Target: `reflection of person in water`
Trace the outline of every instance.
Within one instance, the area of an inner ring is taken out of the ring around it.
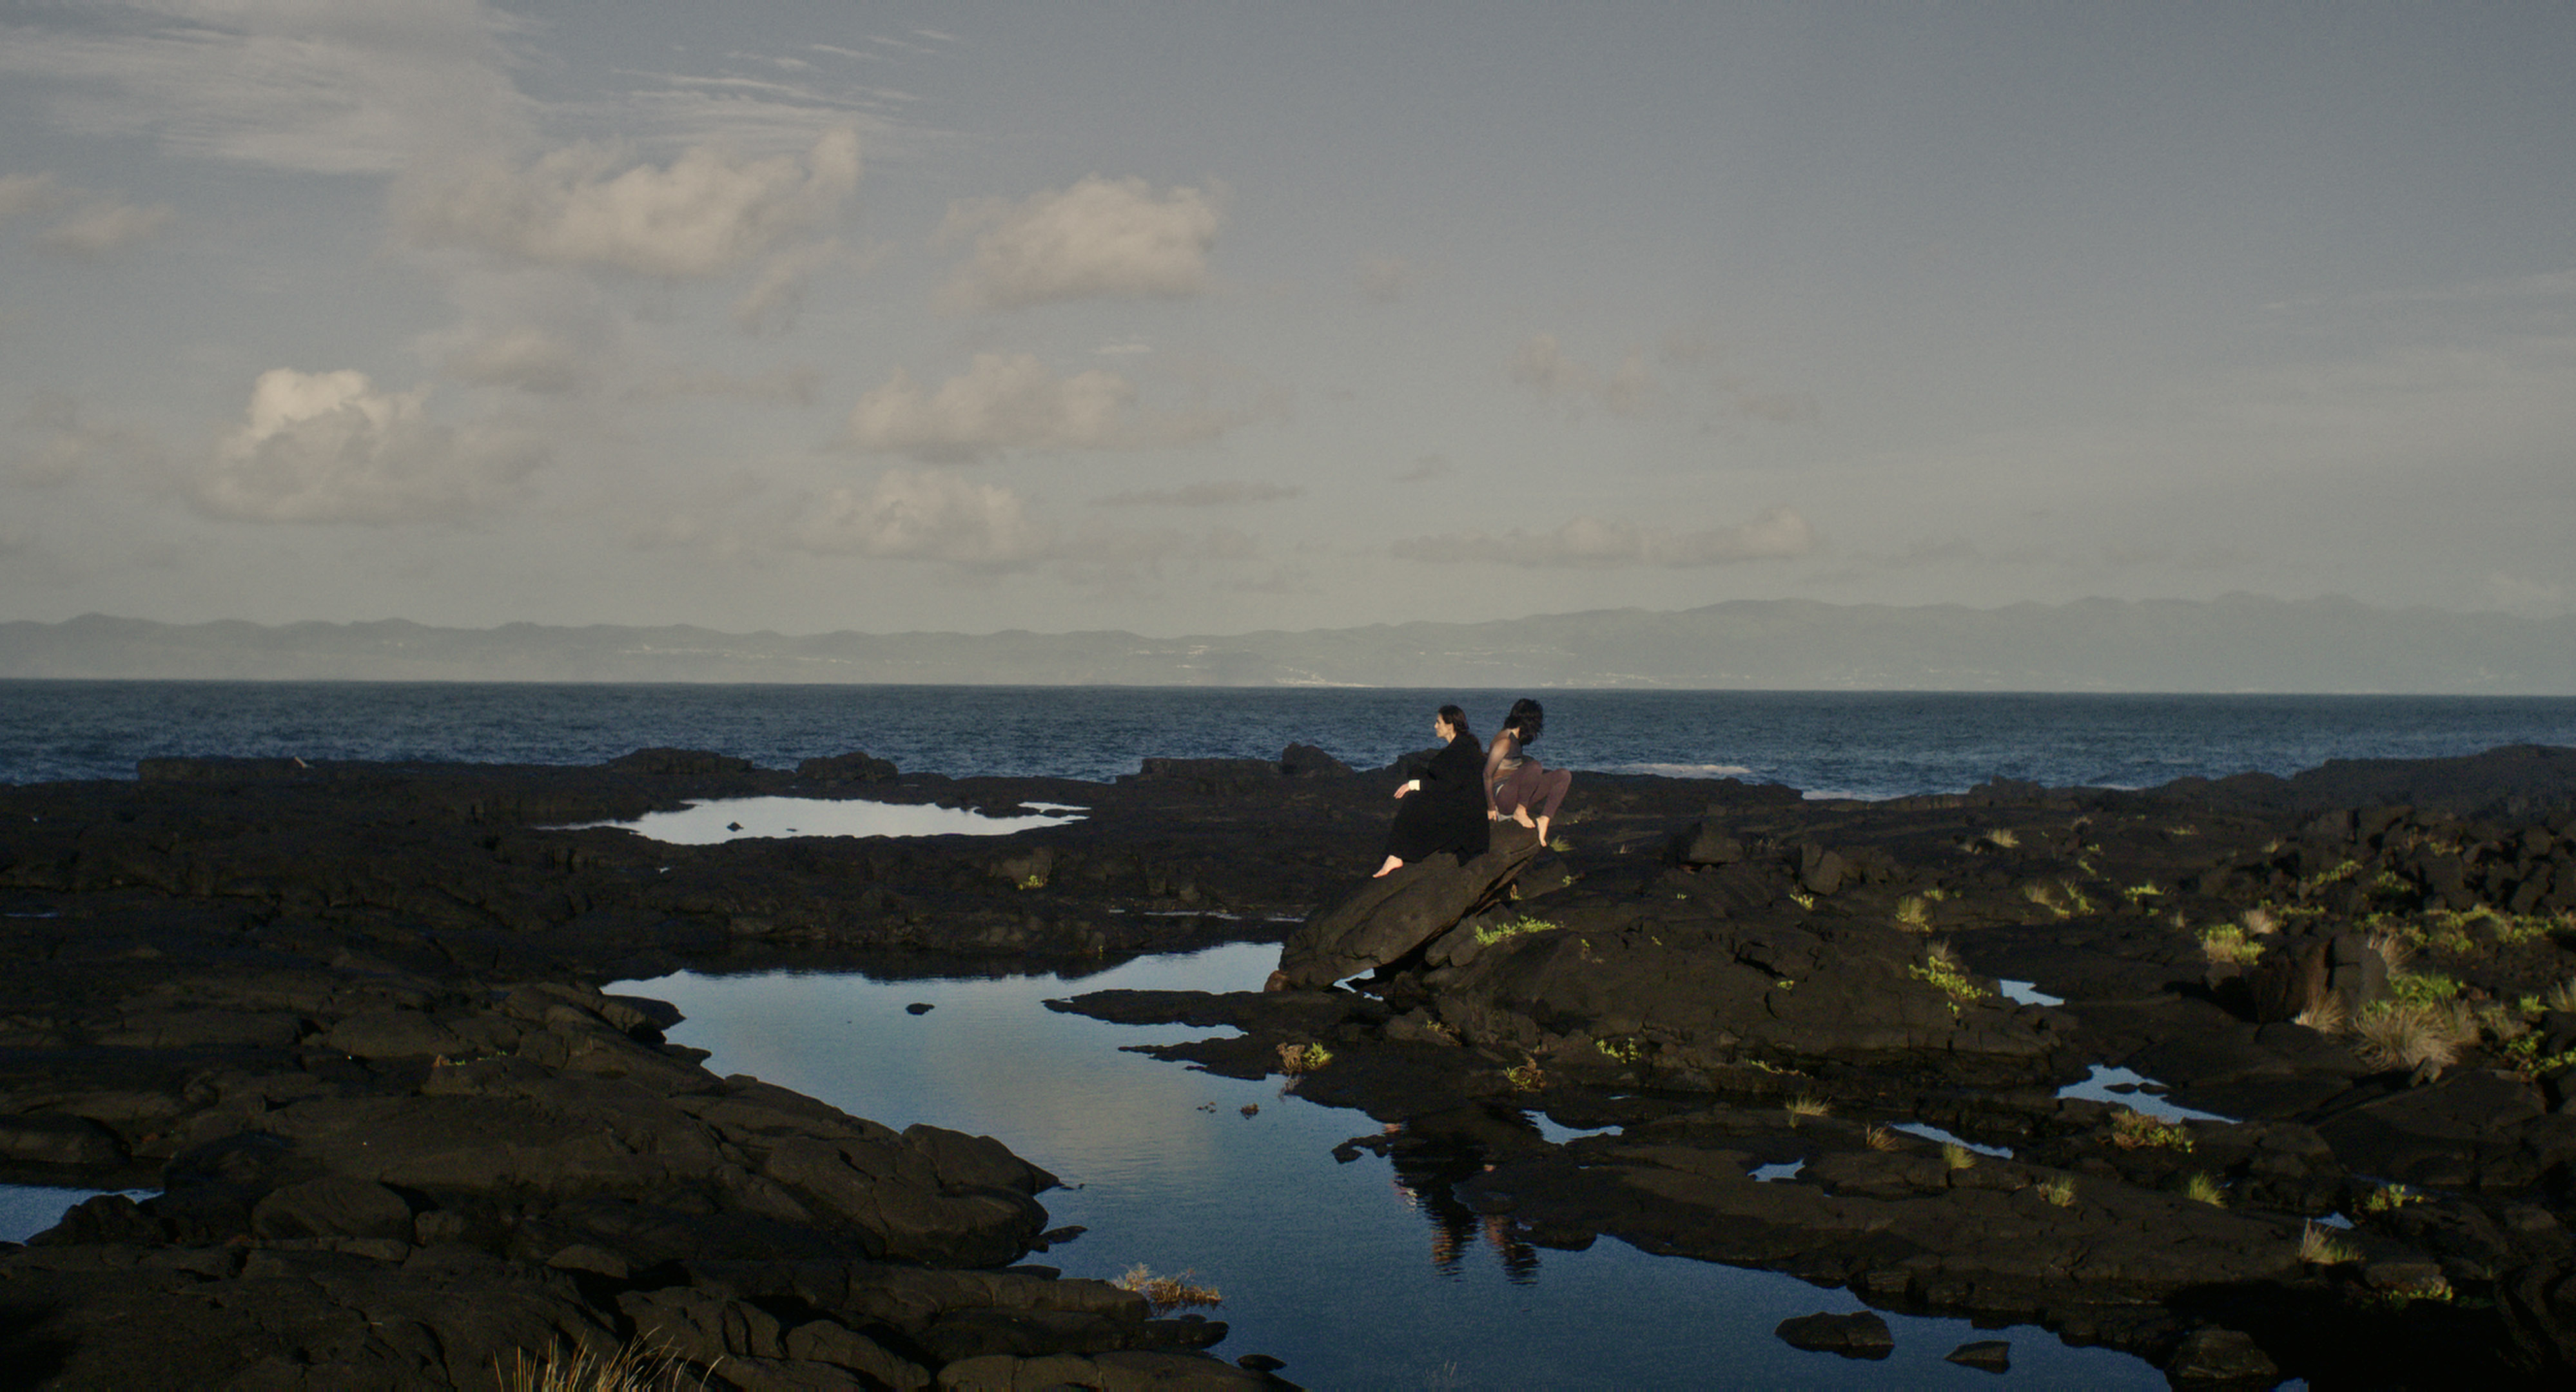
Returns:
[[[1445,851],[1463,862],[1486,853],[1490,844],[1484,811],[1491,798],[1483,789],[1484,751],[1469,728],[1464,711],[1454,704],[1441,706],[1434,720],[1434,732],[1446,743],[1420,774],[1397,789],[1399,808],[1388,838],[1385,862],[1374,874],[1381,877],[1402,866]]]
[[[1430,1227],[1429,1242],[1431,1262],[1440,1273],[1454,1276],[1479,1240],[1491,1249],[1508,1282],[1521,1285],[1533,1283],[1540,1264],[1536,1250],[1514,1235],[1511,1219],[1505,1214],[1478,1214],[1459,1201],[1452,1191],[1459,1182],[1489,1168],[1480,1149],[1406,1136],[1391,1126],[1391,1179],[1401,1203],[1422,1213]]]
[[[1547,768],[1526,754],[1526,746],[1536,741],[1543,729],[1544,711],[1538,702],[1524,697],[1515,703],[1494,738],[1483,771],[1489,817],[1496,820],[1506,817],[1534,830],[1542,846],[1549,840],[1551,822],[1570,786],[1570,771]]]

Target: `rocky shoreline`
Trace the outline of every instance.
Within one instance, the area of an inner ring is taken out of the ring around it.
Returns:
[[[1367,886],[1399,769],[1356,772],[1296,745],[1277,760],[1153,760],[1117,784],[906,775],[861,753],[773,771],[714,755],[655,749],[594,768],[150,761],[137,781],[0,787],[0,1181],[163,1191],[144,1203],[101,1197],[0,1261],[0,1363],[26,1386],[482,1387],[526,1356],[659,1348],[722,1387],[1281,1386],[1268,1359],[1209,1355],[1225,1328],[1044,1267],[1047,1173],[989,1140],[920,1125],[898,1132],[748,1078],[719,1078],[663,1036],[673,1012],[591,984],[673,971],[828,958],[1046,968],[1229,941],[1287,939],[1275,992],[1093,994],[1065,1005],[1105,1019],[1237,1026],[1244,1035],[1154,1051],[1236,1077],[1290,1073],[1307,1099],[1361,1110],[1390,1128],[1367,1141],[1532,1245],[1581,1246],[1606,1233],[1650,1250],[1786,1271],[1889,1308],[2027,1323],[2142,1355],[2184,1382],[2550,1382],[2576,1366],[2576,918],[2576,751],[2530,748],[2115,792],[1992,784],[1962,796],[1844,804],[1740,782],[1582,775],[1557,849],[1507,827],[1478,864],[1429,863]],[[576,824],[754,794],[1087,810],[1078,821],[1002,837],[800,838],[679,847]],[[2097,1066],[2131,1068],[2217,1120],[2170,1123],[2058,1092]],[[1551,1145],[1525,1113],[1595,1133]],[[2058,1005],[2016,1004],[2001,981],[2032,982]]]

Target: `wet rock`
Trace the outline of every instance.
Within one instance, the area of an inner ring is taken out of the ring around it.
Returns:
[[[1944,1357],[1946,1361],[1995,1373],[2009,1372],[2010,1342],[2003,1340],[1980,1340],[1963,1343]]]
[[[1775,1329],[1776,1336],[1792,1346],[1806,1351],[1829,1352],[1852,1359],[1883,1360],[1894,1351],[1894,1339],[1884,1319],[1874,1312],[1866,1311],[1845,1314],[1821,1313],[1784,1320]]]
[[[2233,1329],[2205,1326],[2187,1333],[2164,1366],[2169,1377],[2179,1383],[2208,1382],[2249,1382],[2268,1386],[2279,1377],[2279,1368],[2250,1335]]]

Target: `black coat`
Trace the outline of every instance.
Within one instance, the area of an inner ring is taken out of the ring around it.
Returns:
[[[1485,752],[1472,735],[1461,734],[1435,755],[1420,776],[1421,788],[1401,798],[1385,852],[1408,864],[1444,851],[1464,862],[1486,853],[1490,844],[1486,794],[1482,784]]]

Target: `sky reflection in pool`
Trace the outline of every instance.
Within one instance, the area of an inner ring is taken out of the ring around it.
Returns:
[[[102,1192],[121,1192],[138,1201],[154,1196],[159,1191],[147,1190],[110,1191],[44,1186],[0,1185],[0,1242],[24,1243],[29,1237],[56,1226],[69,1209]]]
[[[2118,1104],[2160,1121],[2202,1120],[2232,1123],[2235,1119],[2179,1106],[2146,1089],[2161,1089],[2164,1085],[2124,1067],[2113,1067],[2090,1064],[2088,1079],[2058,1089],[2056,1097],[2088,1099]]]
[[[1964,1320],[1887,1315],[1899,1348],[1885,1363],[1855,1363],[1790,1349],[1771,1333],[1783,1318],[1864,1308],[1854,1296],[1774,1274],[1647,1254],[1613,1240],[1580,1252],[1535,1250],[1454,1202],[1446,1175],[1368,1155],[1337,1165],[1329,1152],[1343,1140],[1381,1130],[1364,1114],[1315,1106],[1269,1082],[1235,1081],[1120,1051],[1122,1046],[1206,1037],[1210,1030],[1120,1027],[1044,1009],[1041,1001],[1102,988],[1256,990],[1278,959],[1276,946],[1234,945],[1187,956],[1144,958],[1076,981],[1049,976],[880,982],[849,974],[680,975],[607,987],[673,1001],[690,1017],[670,1038],[714,1051],[710,1069],[752,1074],[897,1128],[919,1121],[995,1137],[1073,1186],[1042,1194],[1052,1226],[1085,1225],[1083,1237],[1034,1258],[1077,1276],[1112,1278],[1138,1262],[1220,1288],[1226,1300],[1209,1315],[1232,1324],[1222,1357],[1261,1351],[1288,1360],[1284,1375],[1307,1386],[1787,1387],[1992,1387],[1995,1376],[1944,1362],[1944,1354],[1971,1338],[2009,1337],[2014,1368],[2003,1380],[2034,1385],[2163,1388],[2165,1379],[2142,1361],[2099,1349],[2071,1349],[2035,1326],[1980,1334]]]
[[[930,805],[766,796],[693,802],[685,810],[647,813],[633,821],[583,823],[566,829],[608,827],[633,831],[648,838],[674,844],[706,845],[737,839],[801,836],[924,836],[948,834],[999,835],[1076,820],[1070,815],[989,816],[975,811]],[[1044,813],[1079,813],[1082,809],[1055,804],[1029,804]]]

